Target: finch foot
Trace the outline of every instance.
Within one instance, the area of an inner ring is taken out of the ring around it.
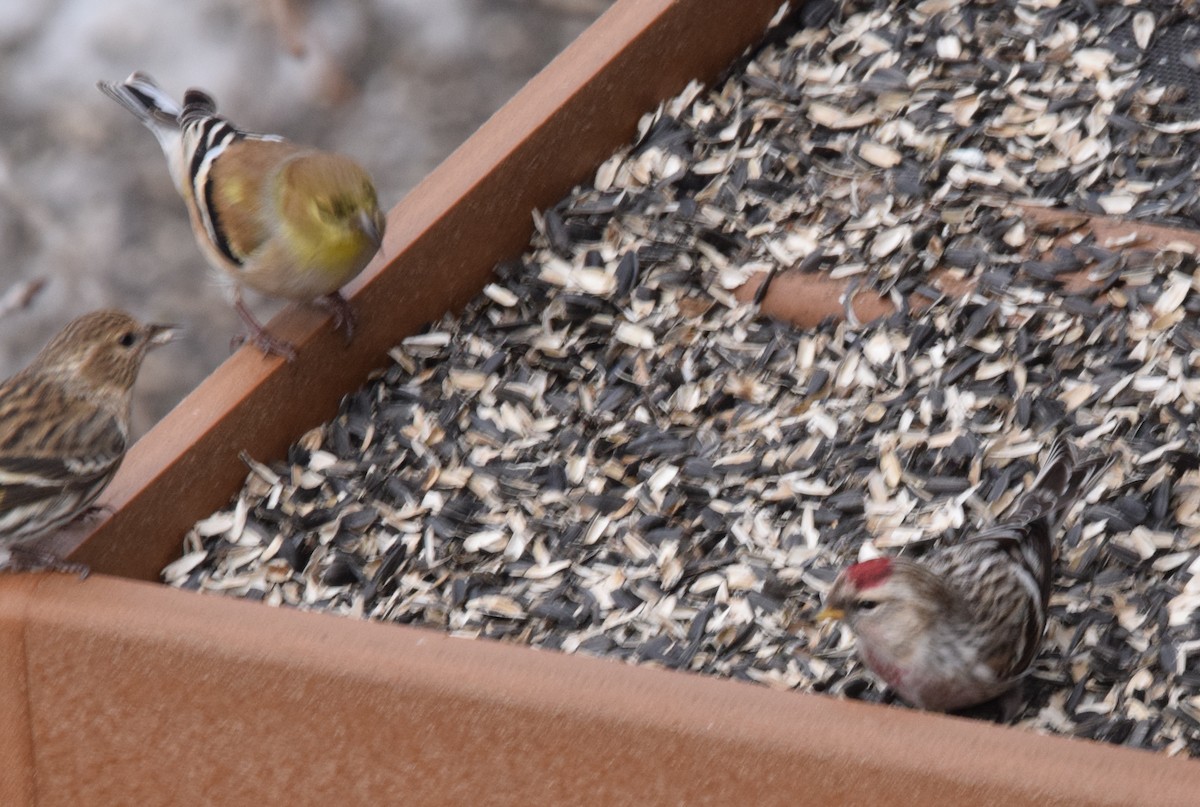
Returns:
[[[276,355],[288,362],[295,361],[297,354],[295,348],[291,343],[273,336],[263,327],[239,298],[235,302],[235,308],[251,333],[235,336],[231,341],[231,349],[235,349],[248,342],[258,348],[266,355]]]
[[[93,523],[114,514],[114,508],[107,504],[99,505],[94,504],[89,506],[76,518],[85,523]]]
[[[351,344],[356,324],[356,319],[352,308],[348,301],[338,292],[334,292],[315,299],[314,304],[330,313],[333,319],[333,326],[335,330],[345,330],[346,345]]]
[[[81,580],[86,578],[90,572],[89,567],[83,564],[66,560],[50,552],[33,547],[17,544],[7,548],[8,559],[0,564],[0,570],[12,572],[30,572],[47,571],[77,574]]]
[[[1024,685],[1019,684],[1005,692],[987,701],[969,707],[952,711],[955,715],[1002,724],[1011,724],[1021,717],[1028,700]]]
[[[239,334],[231,339],[231,349],[235,350],[248,342],[256,347],[266,355],[276,355],[288,362],[293,362],[297,356],[294,346],[290,343],[272,336],[264,330],[256,333],[246,334]]]

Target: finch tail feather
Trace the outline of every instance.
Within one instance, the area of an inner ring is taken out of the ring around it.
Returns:
[[[1111,465],[1112,458],[1097,454],[1080,459],[1072,445],[1061,437],[1053,444],[1041,469],[1013,513],[1011,522],[1027,524],[1042,519],[1057,523],[1074,504]]]
[[[183,111],[179,104],[148,75],[139,71],[132,74],[122,82],[98,81],[97,85],[100,90],[136,116],[155,136],[166,156],[177,187],[182,188],[182,167],[179,163],[181,155],[181,138],[180,117]]]
[[[153,130],[160,126],[170,126],[178,129],[180,115],[182,110],[178,103],[168,94],[147,74],[136,71],[121,83],[104,81],[99,81],[97,85],[100,90],[123,106],[135,115],[149,128]]]

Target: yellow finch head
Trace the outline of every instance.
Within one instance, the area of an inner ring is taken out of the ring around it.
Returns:
[[[368,173],[352,159],[333,153],[308,153],[290,160],[280,171],[277,197],[286,239],[301,267],[339,276],[342,284],[355,276],[369,261],[381,245],[386,219],[379,207],[375,189]]]
[[[70,323],[47,344],[25,371],[58,381],[81,397],[89,398],[100,404],[106,401],[119,405],[127,401],[146,353],[152,347],[170,342],[177,328],[169,325],[142,324],[124,312],[112,310],[103,310],[81,316]]]

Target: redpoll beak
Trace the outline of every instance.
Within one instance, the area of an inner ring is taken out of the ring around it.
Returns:
[[[819,621],[834,620],[842,620],[845,615],[844,611],[841,609],[827,606],[820,611],[815,618]]]

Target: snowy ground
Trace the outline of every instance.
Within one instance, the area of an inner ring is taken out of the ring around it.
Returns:
[[[71,317],[97,307],[118,306],[146,319],[179,323],[187,329],[183,341],[150,358],[143,372],[135,405],[135,433],[140,435],[229,354],[229,341],[240,326],[198,250],[154,139],[127,113],[95,90],[96,79],[121,79],[136,68],[146,70],[177,96],[190,85],[208,89],[228,116],[244,128],[272,132],[355,156],[373,173],[383,206],[390,207],[609,5],[612,0],[348,0],[321,3],[298,0],[195,0],[181,4],[152,0],[41,0],[0,3],[0,182],[0,293],[15,283],[39,277],[48,283],[29,310],[0,318],[0,378],[16,370]],[[255,309],[266,316],[274,309],[260,303]]]

